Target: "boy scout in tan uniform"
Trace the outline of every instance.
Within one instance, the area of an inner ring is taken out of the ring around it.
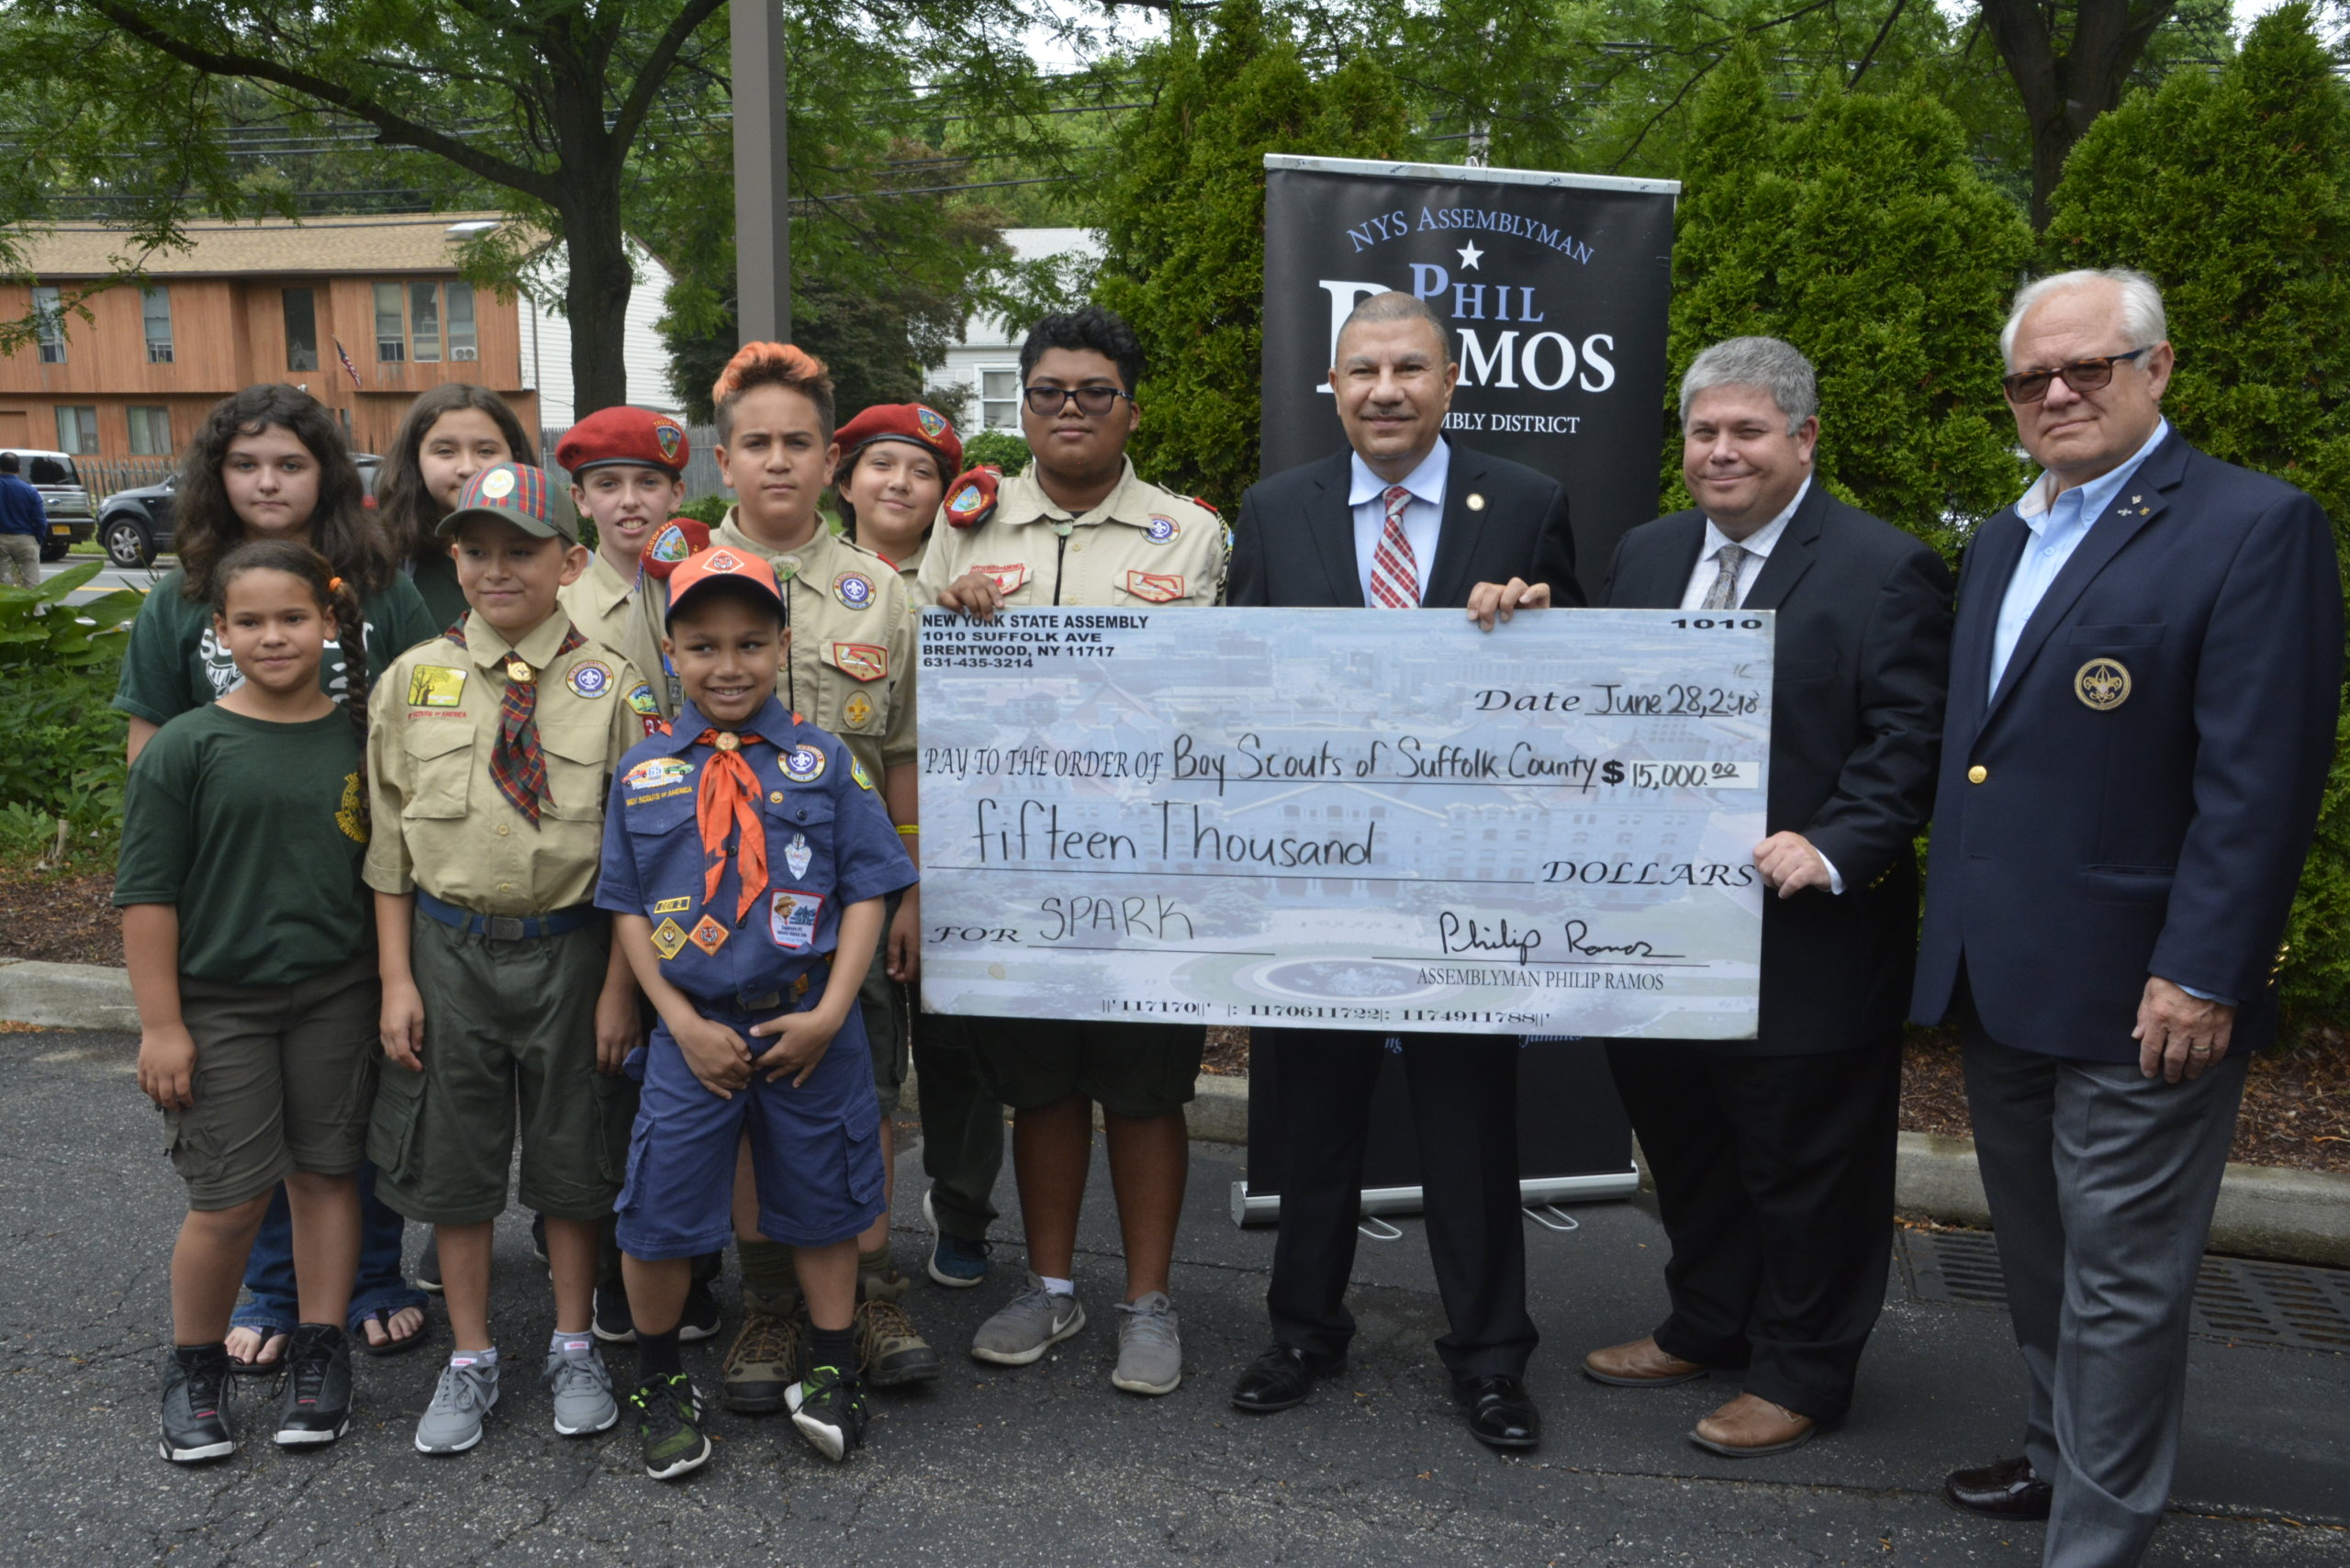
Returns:
[[[1009,609],[1062,606],[1136,608],[1214,605],[1223,593],[1225,551],[1223,526],[1213,510],[1140,479],[1128,457],[1120,483],[1100,505],[1079,516],[1055,506],[1030,473],[1006,477],[1000,484],[992,514],[976,527],[934,529],[919,573],[919,602],[932,605],[946,586],[974,569],[992,579]],[[959,495],[949,493],[949,522]]]
[[[658,617],[642,611],[645,577],[635,552],[621,543],[630,536],[598,514],[599,541],[586,570],[559,593],[562,609],[588,638],[618,652],[650,682],[622,694],[640,713],[673,719],[677,706],[666,676]],[[599,411],[575,424],[558,444],[557,460],[573,477],[575,506],[590,510],[602,503],[588,487],[589,476],[598,469],[640,470],[666,478],[666,498],[657,510],[629,518],[626,529],[650,537],[665,523],[680,497],[682,471],[691,451],[687,432],[674,419],[647,409],[618,405]]]

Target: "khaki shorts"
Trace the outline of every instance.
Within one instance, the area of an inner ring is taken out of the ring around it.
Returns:
[[[1192,1100],[1204,1049],[1205,1028],[1196,1025],[968,1017],[960,1022],[993,1093],[1014,1110],[1037,1109],[1079,1094],[1101,1105],[1107,1114],[1144,1120],[1177,1112]]]
[[[197,1049],[189,1109],[166,1113],[168,1148],[175,1169],[187,1183],[190,1208],[201,1211],[229,1209],[268,1193],[290,1170],[334,1176],[352,1174],[363,1161],[380,1048],[377,1040],[381,993],[371,955],[289,987],[250,988],[181,978],[182,1015]]]
[[[550,937],[507,942],[462,933],[419,912],[413,924],[412,968],[426,1014],[421,1074],[385,1062],[368,1139],[368,1153],[378,1168],[377,1192],[391,1209],[420,1223],[463,1225],[492,1220],[505,1209],[517,1130],[521,1143],[520,1198],[523,1205],[560,1220],[594,1221],[609,1215],[623,1178],[635,1087],[625,1077],[597,1072],[594,1014],[610,952],[607,923]]]
[[[896,914],[902,894],[891,894],[886,901],[882,935],[859,991],[859,1004],[871,1059],[875,1087],[883,1116],[892,1116],[899,1107],[903,1085],[911,1069],[911,1022],[914,1011],[909,987],[889,979],[886,967],[889,925]]]

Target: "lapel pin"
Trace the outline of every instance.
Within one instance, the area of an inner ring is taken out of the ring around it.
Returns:
[[[1481,493],[1472,493],[1467,497],[1465,504],[1471,511],[1482,511],[1486,504],[1485,499]]]

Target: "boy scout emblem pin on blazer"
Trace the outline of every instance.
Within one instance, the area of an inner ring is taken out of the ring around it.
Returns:
[[[2125,666],[2111,658],[2098,657],[2085,663],[2076,674],[2076,691],[2081,701],[2094,710],[2108,711],[2121,706],[2132,692],[2132,678]]]
[[[786,848],[785,857],[794,880],[804,877],[811,861],[812,850],[803,834],[796,833]]]

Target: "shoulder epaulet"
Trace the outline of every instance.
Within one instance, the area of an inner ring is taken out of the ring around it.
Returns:
[[[1186,498],[1190,500],[1192,504],[1198,506],[1211,514],[1220,516],[1220,510],[1213,504],[1203,498],[1194,496]]]

